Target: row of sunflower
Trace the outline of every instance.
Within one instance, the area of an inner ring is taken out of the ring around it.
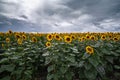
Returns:
[[[35,33],[15,32],[14,32],[10,30],[6,33],[0,32],[0,80],[52,80],[77,80],[75,79],[82,80],[111,80],[115,80],[119,79],[120,73],[119,74],[120,65],[119,67],[120,59],[120,33],[118,32],[91,33],[90,32],[82,33]]]

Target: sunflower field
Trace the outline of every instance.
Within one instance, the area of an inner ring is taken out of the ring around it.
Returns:
[[[120,76],[120,33],[118,32],[93,33],[88,32],[84,33],[36,33],[16,32],[9,30],[10,31],[4,33],[0,31],[0,80],[119,80]]]

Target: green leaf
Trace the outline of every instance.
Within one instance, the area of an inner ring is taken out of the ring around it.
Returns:
[[[30,70],[26,70],[24,73],[26,77],[26,78],[31,79],[32,77],[32,71]]]
[[[102,65],[98,65],[96,68],[97,72],[99,73],[101,77],[104,77],[105,75],[105,70],[103,66]]]
[[[113,45],[111,43],[107,43],[106,46],[110,48],[113,48]]]
[[[92,67],[92,68],[88,70],[84,70],[84,73],[86,77],[88,80],[92,80],[96,79],[97,73],[96,69]]]
[[[87,70],[91,69],[92,65],[89,63],[85,63],[84,66],[86,70]]]
[[[119,55],[120,57],[120,54],[113,51],[109,52],[113,55],[118,57]]]
[[[5,76],[4,78],[0,79],[1,80],[10,80],[10,76]]]
[[[119,70],[120,68],[120,66],[116,65],[115,64],[114,68]]]
[[[66,80],[72,80],[73,73],[71,72],[67,72],[65,76]]]
[[[106,56],[106,60],[111,63],[113,64],[113,58],[114,60],[113,56]]]
[[[48,74],[47,76],[47,80],[52,80],[54,77],[54,75],[52,74]]]
[[[62,66],[61,68],[60,66],[60,70],[63,75],[67,70],[67,67]]]
[[[84,66],[84,62],[86,61],[81,61],[78,63],[78,67],[83,67]]]
[[[0,60],[0,63],[3,63],[8,62],[8,58],[4,58]]]
[[[79,53],[78,49],[76,47],[72,47],[74,48],[71,48],[74,54],[75,53]]]
[[[11,65],[13,64],[9,65],[3,65],[0,67],[4,70],[8,70],[6,71],[12,72],[14,70],[15,66],[16,65]]]
[[[96,48],[101,46],[101,42],[98,41],[93,47],[95,47]]]
[[[120,53],[120,50],[116,50],[117,54],[118,53]],[[120,54],[119,54],[119,55],[120,55]]]
[[[108,55],[112,54],[107,50],[109,49],[103,48],[101,50],[104,54]]]
[[[0,73],[4,72],[5,71],[4,67],[1,67],[0,69]]]
[[[21,77],[21,72],[22,74],[23,69],[18,69],[18,67],[16,71],[15,69],[11,74],[12,75],[16,75],[17,76],[17,80]]]
[[[85,52],[83,56],[82,55],[82,59],[86,59],[91,55]]]
[[[86,78],[84,72],[84,70],[79,70],[79,78],[81,79]]]
[[[74,63],[75,61],[75,57],[73,56],[68,56],[64,58],[68,59],[67,60]]]
[[[54,70],[55,66],[56,65],[52,65],[48,66],[48,67],[47,71],[50,72]]]
[[[98,56],[96,55],[91,56],[88,60],[95,68],[99,63],[99,59],[100,60]]]

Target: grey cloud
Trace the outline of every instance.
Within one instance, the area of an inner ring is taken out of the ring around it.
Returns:
[[[0,16],[4,15],[5,16],[10,20],[8,21],[14,25],[11,26],[16,27],[16,25],[24,26],[22,27],[24,31],[31,31],[56,32],[56,31],[60,32],[81,31],[120,31],[120,6],[120,0],[65,0],[36,0],[36,2],[32,3],[33,0],[30,0],[28,3],[27,0],[22,0],[18,1],[12,0],[1,0],[0,3]],[[17,27],[16,30],[18,29]],[[0,20],[2,20],[1,18]],[[107,21],[109,22],[106,22]],[[116,25],[117,24],[119,25]]]

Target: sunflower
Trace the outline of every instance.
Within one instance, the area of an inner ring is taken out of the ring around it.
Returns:
[[[10,43],[10,38],[6,38],[6,42],[9,43]]]
[[[87,38],[83,37],[82,36],[81,41],[83,41]]]
[[[19,38],[17,41],[17,42],[20,46],[22,43],[22,39]]]
[[[69,36],[73,39],[71,40],[75,40],[76,38],[76,36],[74,35]]]
[[[87,39],[88,39],[89,41],[90,37],[87,33],[86,38]]]
[[[2,42],[1,46],[4,47],[4,44]]]
[[[90,36],[91,41],[92,40],[95,40],[95,36],[91,35],[93,36]]]
[[[113,39],[114,41],[118,41],[119,40],[118,37],[114,37]]]
[[[36,37],[32,37],[32,42],[37,42],[37,38]]]
[[[111,34],[108,35],[110,39],[114,36]]]
[[[71,43],[72,41],[71,37],[67,36],[64,37],[66,43]]]
[[[16,33],[18,34],[15,34],[16,39],[17,39],[21,38],[20,34]]]
[[[11,35],[13,32],[10,30],[7,32]]]
[[[78,39],[81,43],[82,39],[82,38],[78,38]]]
[[[22,39],[25,40],[27,39],[26,35],[22,35]]]
[[[50,47],[51,46],[51,42],[46,42],[46,47]]]
[[[87,46],[86,48],[86,52],[89,54],[93,54],[94,53],[94,49],[90,46]]]
[[[53,39],[53,35],[52,34],[48,34],[47,36],[47,40],[50,41]]]
[[[60,41],[61,39],[60,35],[56,34],[54,36],[55,39]]]
[[[101,37],[101,40],[105,40],[106,38],[105,34],[104,36],[103,34]]]

